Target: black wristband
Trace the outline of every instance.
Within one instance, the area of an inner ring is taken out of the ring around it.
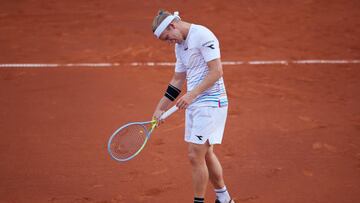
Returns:
[[[180,94],[181,90],[170,84],[169,84],[164,96],[168,98],[169,100],[174,101],[177,97]]]

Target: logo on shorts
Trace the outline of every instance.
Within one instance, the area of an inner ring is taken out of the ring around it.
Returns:
[[[204,136],[197,135],[196,136],[201,142],[203,137]]]

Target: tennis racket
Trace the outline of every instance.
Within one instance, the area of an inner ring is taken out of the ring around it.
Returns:
[[[155,128],[157,124],[156,119],[151,121],[141,122],[134,122],[126,124],[119,128],[113,133],[109,139],[108,144],[108,151],[111,157],[115,160],[121,162],[127,161],[132,159],[140,153],[145,146],[151,134]],[[178,107],[174,106],[162,114],[159,120],[164,120],[172,114],[178,110]]]

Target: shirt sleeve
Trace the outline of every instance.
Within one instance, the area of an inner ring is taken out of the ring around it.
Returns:
[[[215,35],[209,30],[206,31],[208,32],[203,32],[199,37],[200,45],[199,43],[201,53],[204,58],[205,62],[208,62],[215,59],[220,58],[220,51],[219,42]]]
[[[186,72],[186,67],[182,62],[180,58],[179,54],[177,50],[177,46],[175,46],[176,64],[175,62],[175,72]]]

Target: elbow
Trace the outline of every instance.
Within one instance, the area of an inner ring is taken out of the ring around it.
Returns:
[[[211,71],[210,75],[212,75],[212,78],[216,80],[220,79],[223,75],[223,73],[222,69],[219,69]]]
[[[219,79],[220,78],[223,76],[223,70],[221,62],[219,62],[217,69]]]
[[[219,80],[223,75],[223,71],[222,68],[220,69],[218,69],[217,74]]]

